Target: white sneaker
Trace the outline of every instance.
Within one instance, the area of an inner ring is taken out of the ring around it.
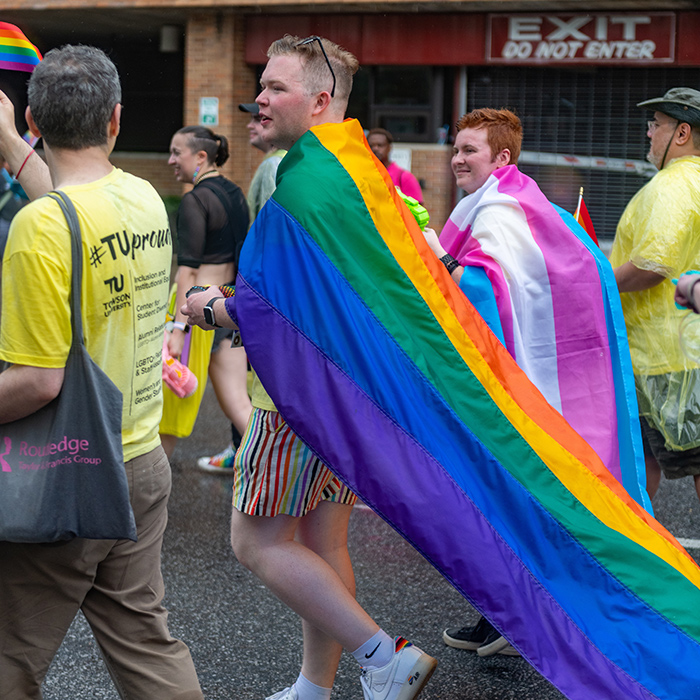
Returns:
[[[298,700],[298,694],[295,688],[293,686],[284,689],[278,692],[273,695],[266,698],[266,700]]]
[[[437,661],[433,658],[401,637],[395,637],[395,652],[392,660],[382,668],[370,670],[362,669],[361,682],[365,700],[411,700],[417,697],[424,687],[437,666]]]

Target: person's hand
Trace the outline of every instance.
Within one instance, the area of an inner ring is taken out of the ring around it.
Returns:
[[[196,325],[206,330],[212,330],[214,327],[207,324],[204,318],[203,311],[204,306],[213,298],[224,297],[217,286],[212,286],[203,291],[194,293],[189,296],[180,310],[188,319],[189,325]]]
[[[171,357],[178,359],[181,357],[186,338],[186,333],[178,328],[174,328],[172,332],[169,336],[167,345],[168,351]]]
[[[437,234],[435,230],[427,226],[423,231],[425,239],[431,249],[435,253],[438,258],[442,258],[446,253],[445,249],[441,245]]]
[[[691,274],[685,273],[679,278],[675,289],[674,300],[678,306],[691,309],[697,313],[697,306],[691,296],[696,290],[694,286],[696,282],[700,281],[700,274]]]
[[[2,147],[6,145],[7,140],[19,136],[21,137],[17,131],[15,123],[15,112],[13,103],[5,93],[0,90],[0,152],[5,153]]]

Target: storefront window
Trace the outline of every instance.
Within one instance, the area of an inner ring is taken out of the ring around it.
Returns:
[[[374,68],[373,100],[374,104],[384,106],[425,107],[430,105],[431,99],[432,70],[430,66],[378,66]]]
[[[4,21],[12,21],[25,30],[43,54],[66,43],[91,45],[103,49],[116,65],[120,76],[123,98],[123,108],[120,133],[117,147],[119,151],[167,153],[172,133],[182,126],[184,93],[184,24],[173,24],[177,18],[175,12],[155,13],[108,12],[96,10],[67,10],[56,13],[34,13],[29,21],[20,16],[2,16]],[[23,116],[26,103],[26,84],[30,74],[24,73],[13,75],[11,71],[0,71],[0,88],[8,89],[17,107],[18,122],[23,129]],[[166,22],[180,40],[175,42],[175,50],[165,51],[161,45],[160,29]]]
[[[370,66],[361,68],[356,76],[348,110],[348,115],[359,119],[366,129],[380,127],[388,129],[393,135],[397,142],[436,142],[438,129],[443,123],[445,69],[428,66]]]

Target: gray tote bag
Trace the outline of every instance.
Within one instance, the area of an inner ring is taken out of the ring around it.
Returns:
[[[123,459],[121,427],[122,394],[109,378],[92,360],[84,344],[81,313],[82,247],[80,227],[74,205],[64,193],[58,191],[47,195],[58,202],[66,218],[71,232],[72,254],[71,308],[72,342],[65,369],[64,381],[60,394],[46,406],[25,418],[0,426],[0,540],[14,542],[50,542],[78,537],[97,539],[136,539],[136,530]]]

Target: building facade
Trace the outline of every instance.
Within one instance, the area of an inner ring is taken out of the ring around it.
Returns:
[[[223,171],[245,189],[261,157],[247,142],[246,117],[236,106],[254,99],[268,44],[283,34],[327,36],[358,55],[361,65],[348,113],[368,128],[381,125],[394,133],[398,155],[421,181],[433,225],[440,229],[457,198],[449,166],[454,124],[463,112],[478,107],[511,107],[521,116],[524,128],[523,170],[537,179],[549,198],[572,211],[581,186],[599,236],[610,239],[624,205],[654,171],[645,161],[647,114],[635,108],[636,103],[680,84],[700,89],[700,14],[694,2],[654,2],[617,0],[578,2],[448,0],[428,3],[355,1],[351,3],[189,0],[52,0],[51,4],[29,0],[3,0],[2,20],[17,24],[42,52],[65,43],[89,43],[106,49],[119,68],[124,88],[122,131],[113,160],[117,165],[151,180],[163,195],[182,193],[166,163],[170,135],[183,124],[204,123],[230,138],[232,158]],[[0,84],[22,106],[26,76],[2,72]]]

